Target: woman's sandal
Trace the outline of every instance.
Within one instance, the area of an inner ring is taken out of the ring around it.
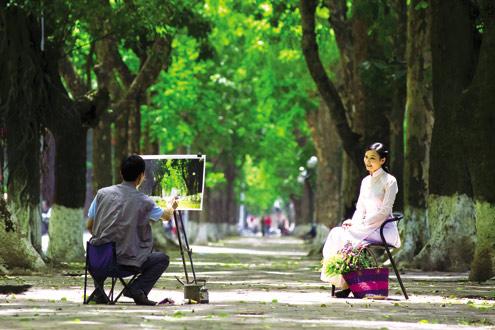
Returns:
[[[332,286],[332,297],[340,298],[344,298],[348,297],[351,292],[351,290],[349,289],[340,290],[336,291],[336,288],[333,284]]]

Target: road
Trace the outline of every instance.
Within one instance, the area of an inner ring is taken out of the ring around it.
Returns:
[[[130,328],[157,329],[297,329],[305,328],[336,329],[495,329],[495,279],[482,284],[468,282],[466,273],[425,273],[418,271],[406,271],[403,275],[403,280],[411,297],[405,301],[392,271],[390,279],[390,297],[386,300],[339,299],[330,297],[330,288],[319,280],[319,260],[306,257],[306,247],[302,241],[294,238],[275,238],[237,237],[206,246],[193,246],[194,262],[199,277],[207,278],[210,300],[209,304],[184,304],[181,286],[174,276],[183,277],[182,263],[178,251],[170,253],[172,261],[168,271],[164,274],[150,294],[151,299],[160,300],[166,297],[172,297],[178,304],[174,306],[160,306],[146,307],[136,306],[126,298],[116,305],[82,305],[83,265],[70,265],[65,271],[49,270],[47,274],[23,275],[0,277],[0,285],[11,284],[28,284],[33,286],[22,294],[0,295],[0,329],[29,329],[33,328],[68,329],[125,329]]]

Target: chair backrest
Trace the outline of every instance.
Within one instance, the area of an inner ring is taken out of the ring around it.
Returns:
[[[384,231],[385,225],[391,222],[397,222],[397,226],[401,219],[403,219],[404,215],[400,212],[393,212],[392,217],[385,220],[382,224],[380,228],[380,234],[382,241],[383,244],[388,245],[384,236]]]
[[[116,264],[116,254],[115,243],[111,242],[96,246],[96,245],[91,244],[88,240],[86,254],[87,252],[87,264],[88,270],[95,279],[102,278],[106,278],[109,274],[115,270]]]
[[[393,215],[393,219],[398,222],[402,219],[403,219],[404,216],[403,213],[399,212],[393,212],[392,215]]]

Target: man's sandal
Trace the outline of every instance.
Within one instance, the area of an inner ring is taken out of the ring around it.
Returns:
[[[175,301],[170,298],[166,298],[164,299],[157,304],[158,305],[175,305]]]

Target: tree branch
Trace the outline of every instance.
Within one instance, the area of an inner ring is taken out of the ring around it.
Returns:
[[[321,96],[326,104],[335,123],[338,133],[342,140],[344,149],[350,158],[357,167],[361,166],[361,153],[359,145],[359,135],[352,131],[347,121],[345,108],[341,99],[332,81],[328,78],[318,52],[318,45],[316,41],[315,24],[315,13],[318,2],[317,0],[301,0],[300,5],[302,28],[303,33],[301,43],[304,56],[310,73],[317,86],[319,92]]]
[[[160,72],[164,66],[168,65],[168,60],[171,54],[172,37],[163,37],[157,39],[154,43],[149,56],[148,57],[128,89],[124,97],[120,99],[114,108],[118,108],[138,97],[155,82]]]
[[[81,78],[76,72],[71,62],[67,56],[63,56],[59,62],[59,71],[70,90],[70,91],[74,98],[82,97],[87,91],[85,84]]]
[[[348,20],[347,15],[348,9],[346,0],[327,0],[327,6],[330,11],[329,19],[328,20],[331,26],[335,33],[335,37],[339,48],[343,51],[351,45],[353,44],[352,30]]]
[[[98,123],[99,119],[103,116],[104,112],[108,109],[110,103],[109,92],[105,89],[100,89],[97,91],[92,91],[88,93],[81,98],[77,100],[76,105],[76,109],[80,114],[83,127],[95,127]]]
[[[75,109],[80,113],[81,121],[84,127],[92,127],[96,125],[100,117],[109,105],[109,97],[107,89],[103,85],[99,85],[100,87],[97,91],[93,90],[88,90],[83,80],[76,72],[72,64],[66,55],[59,60],[59,71],[64,80],[69,88],[74,100]]]

